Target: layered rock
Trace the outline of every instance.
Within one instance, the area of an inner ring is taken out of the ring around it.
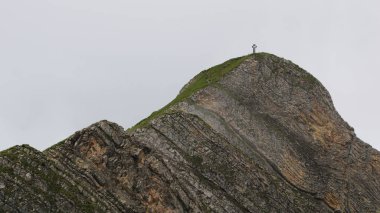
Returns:
[[[337,113],[327,90],[311,75],[290,61],[268,54],[260,53],[231,60],[201,73],[188,83],[171,103],[127,131],[116,124],[106,121],[101,121],[77,132],[62,142],[42,152],[25,145],[14,147],[0,153],[0,209],[6,212],[375,212],[380,210],[380,153],[356,137],[354,131]]]

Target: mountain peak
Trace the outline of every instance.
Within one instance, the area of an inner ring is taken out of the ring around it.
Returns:
[[[378,182],[380,175],[380,153],[357,138],[352,128],[343,120],[335,109],[329,93],[317,79],[291,61],[266,53],[256,53],[231,60],[201,72],[185,85],[173,101],[127,131],[113,122],[101,121],[75,133],[60,143],[42,152],[26,146],[19,146],[0,153],[0,209],[6,211],[42,212],[46,211],[93,212],[329,212],[375,212],[380,210],[380,186]]]
[[[209,88],[226,91],[229,95],[234,94],[234,96],[240,98],[240,101],[257,101],[253,104],[257,107],[269,104],[269,99],[277,105],[288,106],[299,105],[300,108],[310,108],[310,106],[303,106],[312,99],[315,101],[324,101],[332,111],[335,111],[331,98],[328,92],[318,80],[306,71],[290,61],[268,53],[256,53],[232,59],[223,63],[201,72],[188,82],[180,91],[175,99],[161,109],[152,113],[149,117],[143,120],[130,129],[129,131],[145,126],[153,119],[166,112],[170,112],[175,105],[191,100],[204,90],[209,90]]]

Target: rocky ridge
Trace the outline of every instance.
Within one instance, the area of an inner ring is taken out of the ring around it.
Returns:
[[[356,137],[353,129],[337,113],[328,92],[319,81],[301,68],[289,61],[270,54],[259,53],[234,59],[200,73],[183,88],[176,99],[135,126],[127,130],[109,121],[101,121],[77,132],[65,140],[42,152],[25,145],[19,146],[0,152],[0,211],[7,212],[380,212],[380,153]]]

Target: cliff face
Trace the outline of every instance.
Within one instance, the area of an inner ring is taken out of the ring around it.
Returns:
[[[103,120],[75,133],[65,140],[42,152],[36,150],[26,145],[13,147],[0,153],[0,210],[7,212],[299,212],[380,212],[380,153],[356,137],[354,131],[337,113],[326,89],[312,76],[290,61],[268,54],[260,53],[231,60],[201,73],[188,83],[174,101],[127,131],[116,124]]]

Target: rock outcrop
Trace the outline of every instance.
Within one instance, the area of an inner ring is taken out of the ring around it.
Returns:
[[[101,121],[77,132],[65,140],[42,152],[25,145],[19,146],[0,152],[0,212],[7,212],[229,212],[380,212],[380,153],[356,137],[354,131],[337,113],[328,92],[317,79],[290,61],[265,53],[259,53],[234,59],[200,73],[183,88],[176,99],[127,131],[113,122]]]

